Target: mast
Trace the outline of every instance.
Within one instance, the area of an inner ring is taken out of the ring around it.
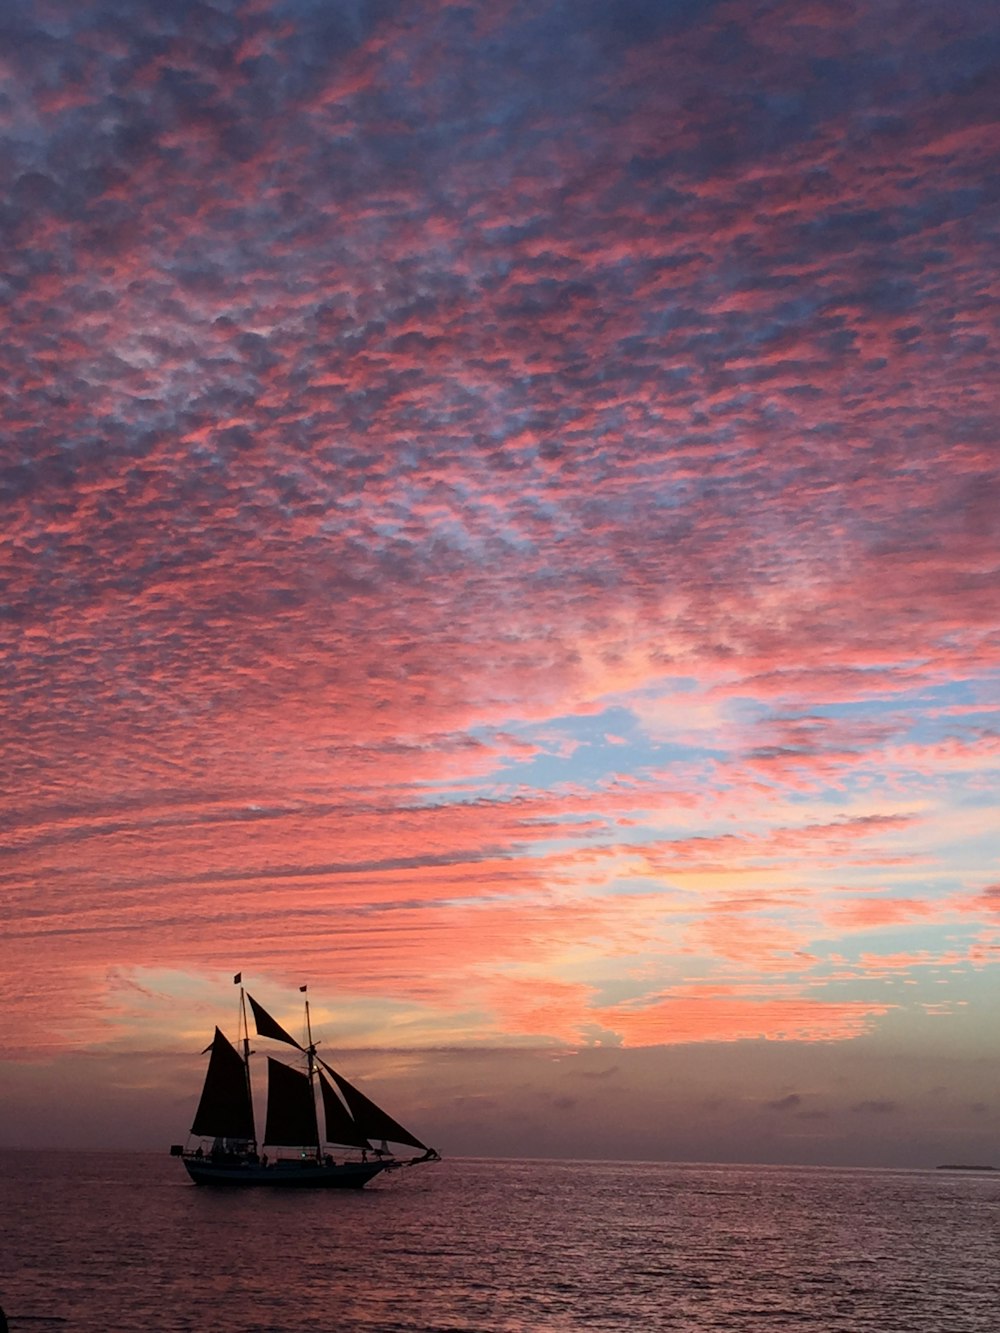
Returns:
[[[245,991],[242,982],[242,972],[234,975],[234,984],[240,985],[240,1016],[239,1021],[242,1026],[243,1034],[243,1059],[247,1091],[247,1097],[251,1107],[253,1106],[250,1064],[250,1042],[247,1016]],[[252,1151],[257,1152],[256,1128],[254,1125],[254,1132],[252,1140]]]
[[[305,1013],[307,1040],[307,1063],[310,1092],[315,1106],[316,1053],[316,1049],[312,1036],[309,1003],[307,993],[307,986],[303,985],[299,991],[306,993],[305,1006]],[[322,1153],[321,1136],[319,1126],[319,1118],[317,1114],[316,1119],[316,1149],[317,1161],[321,1159]]]

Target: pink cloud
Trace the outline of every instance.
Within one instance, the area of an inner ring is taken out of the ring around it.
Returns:
[[[535,66],[534,19],[514,5],[468,15],[442,3],[416,29],[371,10],[348,33],[245,5],[224,39],[181,15],[144,30],[93,11],[79,32],[36,15],[43,43],[11,46],[9,250],[16,307],[4,348],[3,621],[6,1002],[20,1042],[93,1043],[108,1029],[108,969],[160,965],[227,971],[235,937],[261,972],[309,975],[454,1018],[478,978],[481,1031],[577,1041],[590,1023],[631,1041],[854,1036],[885,1009],[778,992],[813,966],[817,934],[910,926],[969,930],[993,920],[994,890],[968,891],[940,830],[995,766],[998,740],[945,691],[988,700],[995,675],[995,236],[979,198],[998,167],[983,66],[968,49],[961,93],[936,73],[951,56],[949,29],[895,5],[891,53],[872,10],[816,0],[751,15],[736,5],[653,23],[648,41],[634,42],[621,15],[573,20],[580,65]],[[767,982],[765,995],[710,993],[602,1007],[568,959],[688,959]],[[44,946],[53,975],[44,1005],[28,961]],[[616,752],[613,766],[594,761],[587,720]],[[599,717],[608,702],[632,709],[635,730]],[[669,676],[699,683],[687,702],[663,683]],[[870,980],[898,967],[870,955]],[[993,13],[973,4],[969,31]]]
[[[898,925],[913,921],[937,917],[941,910],[934,904],[919,900],[900,898],[879,899],[856,897],[839,903],[828,913],[831,923],[842,928],[865,930]]]
[[[877,1018],[889,1011],[889,1006],[872,1002],[818,1002],[806,999],[770,999],[725,1001],[717,997],[707,1001],[683,997],[634,1008],[620,1006],[604,1014],[605,1023],[622,1032],[628,1045],[675,1044],[706,1041],[725,1042],[759,1039],[809,1041],[840,1041],[853,1039],[870,1030]]]

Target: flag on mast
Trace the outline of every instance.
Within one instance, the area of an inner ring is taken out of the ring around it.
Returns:
[[[233,984],[240,984],[242,980],[242,974],[241,972],[234,975],[233,980]]]
[[[307,992],[307,985],[303,985],[299,987],[299,991],[305,993],[303,992]]]

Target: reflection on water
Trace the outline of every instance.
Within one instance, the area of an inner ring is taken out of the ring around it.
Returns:
[[[792,1333],[996,1333],[1000,1325],[996,1264],[1000,1211],[1000,1174],[555,1162],[453,1161],[394,1177],[361,1193],[281,1194],[201,1190],[166,1156],[2,1153],[0,1159],[5,1259],[0,1280],[0,1300],[9,1315],[34,1316],[23,1328],[66,1328],[78,1333],[196,1330],[200,1333],[296,1333],[349,1330],[526,1333],[641,1329],[712,1333],[777,1329]]]

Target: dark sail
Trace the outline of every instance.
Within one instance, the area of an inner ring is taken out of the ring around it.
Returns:
[[[307,1075],[268,1056],[268,1091],[266,1125],[263,1143],[279,1146],[318,1146],[316,1109],[312,1086]]]
[[[254,998],[247,993],[246,997],[249,1002],[254,1015],[257,1034],[261,1036],[281,1041],[300,1049],[302,1048],[299,1042],[284,1030]]]
[[[326,1140],[331,1143],[371,1149],[372,1145],[350,1115],[334,1089],[321,1071],[319,1076],[325,1114]]]
[[[370,1139],[385,1140],[410,1145],[427,1152],[426,1146],[334,1070],[324,1063],[324,1067],[334,1079],[360,1131]]]
[[[211,1048],[211,1056],[202,1095],[192,1127],[193,1134],[206,1136],[253,1140],[255,1136],[253,1113],[246,1066],[240,1055],[217,1026]]]

